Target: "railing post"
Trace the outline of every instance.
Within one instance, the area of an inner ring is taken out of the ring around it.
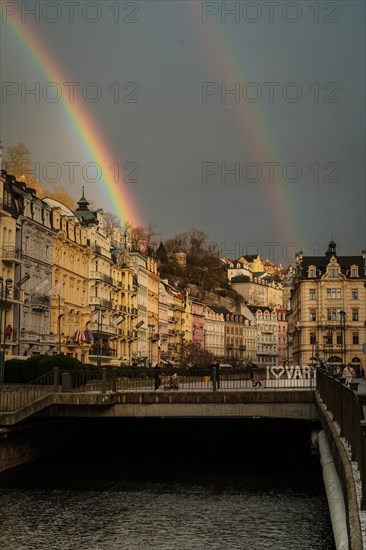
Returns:
[[[102,393],[106,393],[107,379],[107,370],[106,368],[102,368]]]
[[[57,391],[60,384],[60,376],[59,367],[54,367],[53,372],[54,376],[53,380],[54,390]]]
[[[359,467],[360,471],[361,483],[362,487],[361,506],[361,510],[366,510],[366,420],[361,420],[360,424],[361,434],[361,455]]]

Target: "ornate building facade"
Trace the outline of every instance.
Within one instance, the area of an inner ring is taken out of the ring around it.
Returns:
[[[329,245],[325,255],[317,257],[313,256],[307,257],[300,253],[296,257],[296,271],[289,318],[289,331],[291,336],[290,361],[296,364],[322,363],[332,365],[340,365],[350,362],[355,366],[365,364],[365,356],[362,345],[366,340],[366,251],[359,256],[338,256],[336,244],[333,240]]]

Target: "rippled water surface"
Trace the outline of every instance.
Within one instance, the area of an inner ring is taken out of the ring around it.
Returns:
[[[135,549],[276,550],[334,550],[334,546],[329,516],[318,460],[308,451],[308,428],[288,432],[289,438],[283,436],[283,429],[262,422],[259,441],[256,427],[235,423],[206,425],[188,424],[170,424],[161,431],[157,424],[138,424],[138,430],[125,425],[99,431],[97,426],[79,432],[78,438],[72,441],[73,451],[15,469],[0,476],[0,495],[1,521],[0,548],[12,550]],[[113,436],[115,443],[105,444]]]

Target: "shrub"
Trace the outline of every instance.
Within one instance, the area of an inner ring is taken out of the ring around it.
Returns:
[[[77,370],[85,369],[86,366],[77,359],[63,355],[52,356],[44,355],[36,355],[25,360],[11,359],[5,362],[5,383],[27,383],[49,372],[55,367],[59,367],[60,371]]]

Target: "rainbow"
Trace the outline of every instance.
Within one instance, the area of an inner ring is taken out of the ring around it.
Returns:
[[[281,245],[292,244],[299,248],[304,242],[307,232],[306,213],[300,206],[296,205],[296,198],[291,187],[302,184],[290,183],[283,178],[281,169],[289,160],[282,162],[283,155],[279,153],[278,146],[264,109],[259,103],[250,102],[235,103],[235,108],[228,109],[228,116],[232,116],[240,131],[249,135],[257,157],[246,160],[260,164],[264,162],[270,163],[279,162],[281,167],[277,168],[275,182],[266,184],[255,184],[264,188],[270,198],[268,209],[273,209],[277,214],[274,218],[274,225],[268,240],[280,235],[284,240]],[[216,82],[226,82],[229,89],[238,81],[242,85],[251,81],[249,65],[242,52],[238,55],[237,48],[234,44],[229,32],[225,32],[226,26],[220,22],[220,17],[209,17],[207,22],[203,23],[201,10],[192,2],[187,2],[186,15],[202,40],[202,44],[206,48],[207,58],[213,66],[213,73],[219,77],[211,79]],[[237,159],[243,163],[245,165],[245,159]],[[263,198],[263,204],[269,199]]]
[[[116,166],[116,162],[112,157],[104,137],[101,133],[91,115],[75,95],[71,103],[63,93],[58,105],[66,115],[70,131],[77,140],[89,161],[98,164],[101,176],[101,183],[105,192],[109,207],[122,223],[129,222],[135,225],[141,225],[140,218],[132,198],[126,189],[126,185],[111,167]],[[17,41],[18,46],[22,48],[22,52],[26,55],[29,61],[47,81],[59,83],[70,82],[56,62],[54,58],[47,52],[48,48],[43,44],[39,36],[31,27],[21,22],[17,15],[11,15],[6,23],[11,30]]]

